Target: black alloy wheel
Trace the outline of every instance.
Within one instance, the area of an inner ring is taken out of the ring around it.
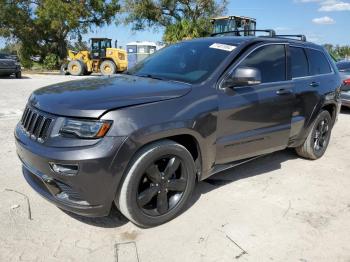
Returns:
[[[190,152],[182,145],[170,140],[161,140],[150,144],[141,149],[135,156],[131,162],[129,168],[126,173],[117,197],[115,203],[123,215],[136,224],[142,227],[151,227],[160,225],[173,219],[184,211],[193,193],[196,182],[196,170],[194,160]]]
[[[186,173],[186,169],[182,168],[182,160],[176,156],[172,155],[163,158],[151,164],[146,170],[139,183],[139,188],[137,196],[138,205],[147,215],[154,216],[164,215],[170,210],[174,208],[180,201],[186,188],[187,184],[188,174]]]
[[[330,139],[333,125],[333,121],[329,112],[323,109],[315,120],[313,125],[306,139],[303,144],[296,148],[296,153],[302,157],[309,159],[314,160],[321,158],[324,154],[328,146]]]
[[[314,150],[317,152],[323,151],[324,147],[328,145],[329,134],[330,126],[329,128],[329,123],[327,118],[326,118],[321,121],[320,121],[315,130],[314,141]]]

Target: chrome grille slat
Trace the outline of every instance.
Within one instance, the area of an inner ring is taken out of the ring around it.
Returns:
[[[33,131],[34,136],[37,137],[38,137],[38,135],[44,123],[44,121],[42,120],[46,119],[42,116],[40,114],[37,119],[35,127]]]
[[[25,122],[24,124],[24,128],[27,129],[30,122],[30,120],[32,116],[32,111],[29,111]]]
[[[42,129],[40,133],[39,132],[39,137],[45,139],[47,136],[47,132],[52,120],[48,118],[44,121],[43,129],[42,127]]]
[[[20,122],[24,130],[34,139],[38,139],[39,142],[43,142],[45,138],[49,137],[48,136],[49,129],[53,120],[45,115],[36,110],[31,108],[32,107],[27,106],[24,112]]]
[[[21,119],[21,121],[22,125],[23,125],[25,118],[28,112],[28,108],[27,107],[24,111],[23,115]]]
[[[23,118],[22,126],[23,125],[24,127],[24,125],[27,120],[29,114],[29,110],[27,107]]]
[[[33,133],[34,128],[37,118],[38,115],[35,113],[33,113],[31,118],[30,123],[28,127],[28,131],[29,133]]]

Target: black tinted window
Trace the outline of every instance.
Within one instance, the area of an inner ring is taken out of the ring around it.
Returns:
[[[304,49],[302,48],[291,47],[290,50],[291,60],[291,64],[292,78],[303,77],[308,75],[308,63],[306,55]]]
[[[308,57],[309,58],[310,70],[311,75],[315,75],[331,73],[331,68],[327,59],[324,54],[320,51],[315,50],[311,49],[307,49]]]
[[[262,78],[262,83],[283,81],[286,80],[286,68],[285,45],[269,45],[260,48],[256,50],[247,57],[240,65],[240,67],[250,67],[255,68],[260,70]]]

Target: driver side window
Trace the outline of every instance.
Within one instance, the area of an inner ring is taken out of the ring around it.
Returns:
[[[239,68],[245,67],[248,68],[254,68],[259,70],[261,74],[261,83],[266,83],[277,82],[286,80],[286,56],[285,45],[281,44],[273,44],[271,45],[263,46],[254,51],[250,54],[239,64]]]

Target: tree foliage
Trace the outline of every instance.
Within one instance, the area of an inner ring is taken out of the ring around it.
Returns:
[[[324,46],[327,50],[334,58],[338,60],[346,58],[350,58],[350,46],[345,46],[335,45],[335,46],[331,44],[325,44]]]
[[[28,59],[32,56],[38,55],[44,58],[51,53],[57,54],[61,58],[66,57],[67,44],[69,35],[76,35],[80,36],[85,33],[94,26],[100,26],[111,23],[121,8],[117,0],[111,0],[107,1],[101,0],[87,0],[83,1],[79,0],[0,0],[0,35],[8,39],[13,39],[21,44],[20,54],[23,59]]]
[[[181,0],[177,1],[173,0],[125,0],[125,9],[129,15],[125,20],[126,23],[132,24],[134,30],[143,30],[147,28],[164,28],[165,32],[163,40],[167,42],[175,42],[183,39],[184,38],[190,38],[204,36],[211,32],[211,27],[210,18],[215,16],[222,15],[226,9],[227,1],[223,0],[218,1],[212,0]]]

